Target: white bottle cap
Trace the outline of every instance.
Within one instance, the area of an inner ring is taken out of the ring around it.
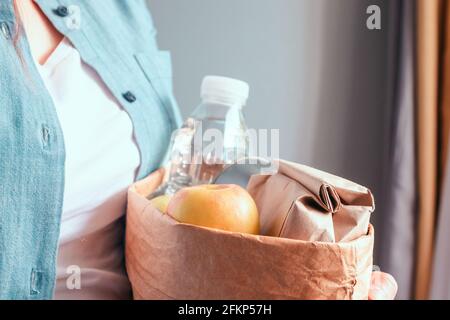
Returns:
[[[249,86],[246,82],[230,78],[217,76],[208,76],[204,78],[201,88],[201,98],[205,101],[223,102],[230,105],[243,107],[247,102],[249,95]]]

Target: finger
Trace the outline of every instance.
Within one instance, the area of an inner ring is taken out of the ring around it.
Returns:
[[[398,285],[394,278],[389,274],[381,272],[372,272],[371,287],[369,291],[369,300],[393,300],[397,293],[398,289]]]

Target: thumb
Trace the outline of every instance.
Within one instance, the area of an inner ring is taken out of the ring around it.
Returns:
[[[394,278],[389,274],[377,271],[372,273],[371,286],[369,292],[369,300],[394,300],[398,290],[398,285]]]

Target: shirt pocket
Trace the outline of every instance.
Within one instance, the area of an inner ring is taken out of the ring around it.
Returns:
[[[171,57],[170,51],[158,51],[155,53],[138,53],[134,55],[134,57],[139,67],[162,105],[165,107],[169,114],[172,122],[173,129],[177,128],[180,123],[180,116],[178,108],[173,92],[173,75]]]

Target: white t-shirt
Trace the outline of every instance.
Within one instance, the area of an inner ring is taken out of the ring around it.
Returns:
[[[124,299],[130,297],[130,287],[124,268],[123,238],[124,234],[123,216],[125,212],[127,187],[133,183],[140,163],[140,155],[133,136],[133,126],[129,116],[112,95],[96,72],[82,61],[79,53],[68,40],[64,39],[43,66],[37,65],[43,80],[54,102],[64,136],[66,152],[65,179],[65,190],[57,268],[56,299]]]

